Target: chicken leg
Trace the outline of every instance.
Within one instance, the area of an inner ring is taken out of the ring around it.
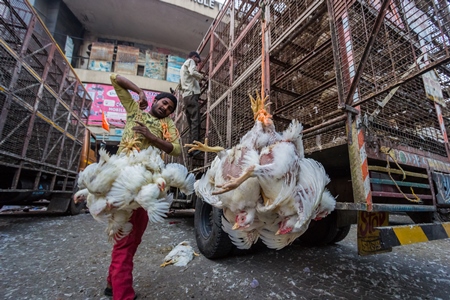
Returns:
[[[172,259],[168,261],[166,261],[160,265],[160,267],[164,267],[168,265],[173,264],[177,261],[174,260]]]
[[[264,206],[272,205],[273,203],[273,199],[268,198],[264,193],[263,189],[261,187],[260,192],[263,199],[263,202]]]
[[[254,176],[254,173],[255,165],[253,165],[248,168],[240,177],[236,178],[230,176],[231,180],[229,182],[222,185],[218,185],[217,188],[221,188],[219,190],[215,190],[212,194],[212,195],[216,195],[224,193],[237,188],[238,187],[249,178]]]
[[[139,146],[141,143],[136,136],[132,138],[126,138],[120,143],[119,147],[123,147],[123,150],[124,152],[127,156],[134,152],[132,151],[135,150],[136,150],[140,152],[140,150]]]
[[[259,94],[260,93],[256,92],[257,96],[256,99],[249,95],[250,97],[251,102],[251,106],[254,116],[254,121],[258,120],[265,124],[267,124],[271,122],[272,115],[268,113],[268,112],[265,107],[271,103],[265,103],[268,98],[268,96],[267,96],[263,99],[261,99]]]
[[[193,144],[185,144],[185,147],[189,147],[191,148],[187,151],[189,152],[196,151],[196,150],[204,152],[211,152],[216,153],[224,150],[224,148],[219,146],[208,146],[208,140],[209,139],[205,138],[205,143],[202,143],[198,141],[194,141]]]

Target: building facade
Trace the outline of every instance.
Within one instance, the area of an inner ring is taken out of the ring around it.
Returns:
[[[91,131],[114,152],[115,148],[120,140],[126,117],[125,112],[114,92],[108,76],[113,72],[126,76],[144,90],[151,101],[158,92],[166,92],[177,87],[179,80],[179,70],[189,52],[196,49],[221,8],[222,1],[208,0],[145,0],[129,2],[118,0],[29,0],[32,4],[65,54],[93,99],[88,124]],[[111,128],[109,132],[102,129],[101,122],[102,112],[106,115]]]

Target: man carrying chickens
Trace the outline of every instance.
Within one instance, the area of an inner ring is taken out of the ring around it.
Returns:
[[[110,78],[113,86],[121,102],[127,113],[127,121],[117,155],[123,151],[135,149],[145,149],[151,146],[156,147],[170,155],[177,156],[181,154],[181,148],[178,133],[173,121],[169,116],[173,113],[177,105],[177,100],[175,96],[169,93],[161,93],[156,96],[149,112],[143,111],[149,106],[145,95],[142,89],[126,78],[120,75],[112,74]],[[111,262],[107,279],[107,286],[104,292],[106,296],[113,296],[114,299],[127,300],[136,298],[132,283],[133,258],[138,246],[141,242],[142,237],[149,220],[147,212],[141,207],[133,211],[132,215],[129,221],[133,226],[130,234],[120,239],[115,241],[111,256]],[[133,91],[139,95],[139,102],[134,101],[128,89]]]

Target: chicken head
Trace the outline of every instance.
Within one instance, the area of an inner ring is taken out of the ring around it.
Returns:
[[[255,217],[256,209],[252,208],[242,210],[237,213],[235,219],[235,223],[232,229],[235,230],[248,228],[253,222]]]

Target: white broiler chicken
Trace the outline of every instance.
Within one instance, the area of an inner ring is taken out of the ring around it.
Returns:
[[[106,194],[110,189],[113,183],[119,174],[121,169],[126,165],[126,161],[122,159],[115,155],[111,156],[102,147],[99,151],[100,158],[93,171],[88,173],[88,177],[82,180],[84,184],[91,194],[98,196],[106,195]]]
[[[78,174],[77,184],[79,191],[74,198],[75,203],[86,200],[87,194],[82,190],[90,188],[90,193],[102,194],[101,191],[97,191],[92,185],[92,182],[95,181],[98,176],[102,177],[102,173],[104,165],[109,161],[109,156],[105,149],[99,149],[99,154],[100,158],[98,163],[93,163],[89,165],[83,170]],[[108,178],[108,181],[113,182],[117,173],[116,173]],[[107,184],[108,188],[111,186]]]
[[[251,152],[247,148],[237,145],[231,149],[220,151],[205,174],[195,184],[195,191],[203,200],[211,205],[224,210],[224,213],[227,220],[225,224],[232,223],[228,226],[231,230],[243,230],[249,235],[245,244],[247,249],[258,240],[258,236],[252,233],[257,203],[260,198],[260,188],[256,178],[251,178],[235,189],[216,195],[215,192],[216,187],[226,183],[229,175],[239,176],[243,170],[243,158]],[[252,158],[258,159],[257,155]],[[227,231],[231,236],[231,232]],[[238,247],[242,248],[242,244]],[[248,157],[246,159],[252,159]]]
[[[110,156],[104,149],[100,150],[100,160],[98,164],[93,164],[80,173],[78,183],[79,190],[74,196],[74,201],[87,200],[87,205],[91,214],[96,220],[107,224],[106,232],[110,241],[114,242],[126,236],[132,229],[132,225],[129,221],[134,209],[142,207],[146,210],[151,223],[162,222],[168,211],[173,200],[173,196],[166,193],[170,185],[182,188],[185,193],[189,194],[193,192],[194,179],[193,174],[188,174],[186,167],[176,164],[170,164],[167,171],[159,149],[151,147],[139,152],[133,141],[129,141],[123,152],[117,155]],[[164,176],[170,181],[168,184]],[[182,180],[180,176],[184,176]]]
[[[258,208],[262,212],[273,210],[289,199],[293,198],[294,193],[300,171],[299,163],[300,159],[297,143],[290,142],[293,140],[298,140],[301,136],[302,126],[297,122],[289,126],[289,132],[292,137],[287,134],[281,136],[273,143],[262,148],[258,155],[257,150],[252,149],[253,153],[247,157],[259,156],[256,162],[247,160],[244,162],[247,167],[241,176],[237,178],[232,178],[228,182],[221,186],[221,192],[237,188],[250,178],[256,178],[261,188],[261,193],[264,200],[264,205]]]
[[[336,199],[331,193],[328,189],[325,188],[322,197],[316,210],[317,213],[315,215],[314,220],[319,220],[327,216],[335,209],[336,203]]]
[[[274,225],[270,228],[266,228],[261,234],[261,239],[269,248],[280,249],[290,244],[297,238],[303,234],[307,229],[311,220],[320,218],[321,216],[325,216],[334,209],[335,203],[335,199],[324,186],[329,183],[329,179],[322,165],[313,159],[304,158],[299,161],[300,167],[299,181],[296,187],[292,198],[276,207],[276,211],[280,217],[280,220],[277,231]]]
[[[127,165],[122,169],[106,195],[108,208],[120,209],[130,205],[135,198],[139,192],[141,188],[146,182],[145,175],[146,171],[145,167],[141,164],[135,165]]]
[[[331,181],[325,171],[324,167],[318,162],[312,159],[305,158],[300,161],[301,170],[300,179],[297,188],[297,192],[296,196],[301,200],[298,202],[298,219],[291,231],[303,234],[308,227],[311,220],[318,217],[319,213],[325,216],[334,209],[335,204],[335,200],[331,193],[326,189],[326,185]]]
[[[241,138],[241,142],[230,149],[226,150],[220,147],[207,147],[207,139],[204,144],[197,142],[193,145],[186,145],[193,148],[189,151],[198,150],[212,152],[219,152],[208,170],[196,184],[195,189],[197,193],[206,202],[218,208],[224,209],[224,214],[227,221],[224,225],[231,238],[233,233],[231,230],[239,230],[243,231],[239,235],[248,235],[245,239],[246,243],[237,245],[240,248],[249,248],[258,238],[257,230],[254,229],[260,225],[254,223],[256,212],[256,205],[260,198],[260,188],[256,178],[248,178],[234,189],[220,189],[220,187],[228,182],[230,177],[240,177],[245,170],[245,162],[257,164],[259,160],[259,156],[257,150],[277,139],[278,137],[272,122],[267,122],[269,119],[263,100],[258,96],[256,100],[251,97],[252,107],[256,121],[252,129]]]
[[[189,173],[186,167],[180,164],[176,163],[169,163],[163,168],[160,175],[165,181],[167,187],[173,187],[177,188],[186,195],[192,194],[194,190],[195,177],[193,173]]]
[[[215,146],[215,151],[210,151],[205,139],[205,144],[195,143],[189,151],[199,150],[219,153],[206,173],[195,183],[195,191],[206,202],[216,207],[223,209],[222,228],[230,237],[234,245],[241,249],[247,249],[260,238],[269,248],[280,249],[290,244],[306,230],[311,219],[324,217],[334,209],[335,201],[333,197],[325,187],[329,180],[322,165],[311,159],[305,159],[302,137],[303,126],[294,119],[288,128],[280,134],[275,129],[271,116],[265,109],[265,101],[257,97],[257,101],[252,98],[252,107],[256,122],[252,129],[242,137],[239,144],[227,150]]]
[[[164,267],[172,264],[176,266],[186,266],[194,257],[199,255],[194,250],[188,241],[184,241],[180,243],[169,252],[164,259],[164,263],[160,265],[160,267]]]
[[[221,193],[236,188],[250,177],[257,177],[261,185],[264,202],[266,206],[270,205],[275,202],[279,203],[284,199],[278,199],[288,197],[296,182],[295,174],[298,174],[298,160],[304,156],[302,137],[302,126],[298,121],[294,120],[282,135],[276,132],[270,115],[265,110],[265,100],[260,100],[258,96],[259,115],[255,116],[257,120],[251,131],[242,137],[241,143],[245,143],[252,138],[254,139],[253,146],[248,148],[252,151],[247,157],[253,160],[247,159],[243,161],[246,169],[241,173],[240,177],[232,176],[227,176],[232,179],[222,186],[216,193]],[[254,156],[259,156],[258,162],[255,162]]]

